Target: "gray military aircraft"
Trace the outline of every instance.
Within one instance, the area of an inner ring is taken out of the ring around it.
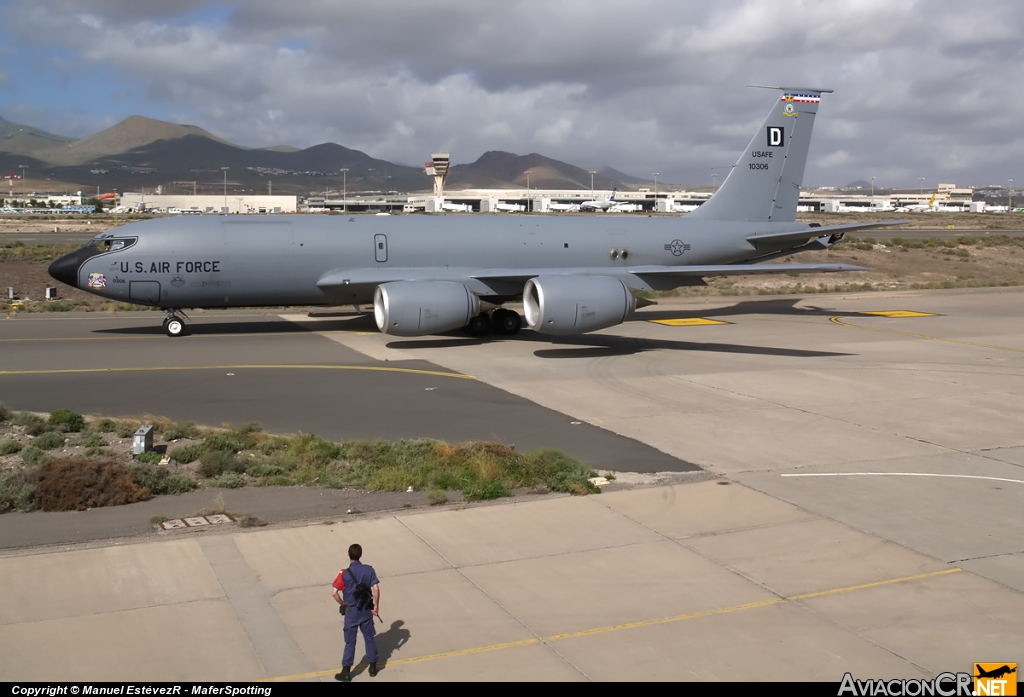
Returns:
[[[527,327],[543,334],[572,335],[621,324],[638,305],[637,292],[704,284],[704,277],[745,274],[834,272],[864,269],[832,264],[762,263],[801,251],[832,247],[850,230],[877,227],[879,223],[859,223],[822,227],[794,222],[815,115],[824,89],[776,87],[783,93],[718,191],[708,201],[684,217],[653,217],[637,219],[549,216],[346,216],[176,217],[143,221],[100,234],[84,247],[53,262],[48,271],[56,280],[106,298],[159,307],[168,313],[163,326],[170,337],[185,333],[180,309],[252,306],[327,306],[372,304],[379,331],[398,336],[421,336],[465,328],[472,334],[516,334],[523,323],[519,314],[500,305],[522,299]]]

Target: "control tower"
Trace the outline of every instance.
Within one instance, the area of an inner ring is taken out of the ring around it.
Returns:
[[[434,188],[433,192],[435,197],[443,197],[443,193],[444,183],[448,172],[450,159],[450,153],[446,152],[438,152],[432,154],[432,161],[426,163],[425,168],[426,175],[434,177]]]

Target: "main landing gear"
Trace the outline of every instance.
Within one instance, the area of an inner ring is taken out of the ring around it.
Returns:
[[[483,336],[493,331],[497,335],[511,336],[518,333],[522,325],[522,318],[518,313],[503,308],[499,308],[490,313],[481,313],[470,320],[465,329],[471,336]]]
[[[173,337],[181,336],[187,334],[187,332],[183,321],[174,310],[167,310],[167,316],[163,322],[163,327],[168,336]]]

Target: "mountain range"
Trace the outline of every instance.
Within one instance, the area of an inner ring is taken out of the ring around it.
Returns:
[[[197,126],[183,125],[132,115],[107,129],[79,140],[0,119],[0,172],[26,173],[25,188],[39,189],[77,187],[85,191],[120,191],[162,188],[165,193],[221,193],[226,178],[229,191],[273,192],[303,195],[317,191],[339,192],[347,184],[348,192],[375,191],[419,192],[432,190],[432,181],[421,168],[392,163],[334,143],[325,143],[302,149],[282,145],[266,148],[247,148],[229,142]],[[521,155],[491,150],[472,163],[451,166],[446,185],[447,192],[470,188],[504,188],[585,189],[634,188],[648,183],[607,167],[582,168],[538,154]]]

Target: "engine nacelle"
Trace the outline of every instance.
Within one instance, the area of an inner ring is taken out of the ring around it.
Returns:
[[[636,307],[636,298],[624,283],[617,279],[603,276],[544,276],[531,279],[525,284],[523,297],[527,326],[540,333],[558,335],[569,335],[590,332],[622,323]]]
[[[471,318],[479,314],[480,300],[464,285],[456,282],[438,281],[400,281],[382,284],[376,287],[374,301],[374,315],[377,326],[381,332],[391,335],[407,337],[441,333],[466,326]]]

